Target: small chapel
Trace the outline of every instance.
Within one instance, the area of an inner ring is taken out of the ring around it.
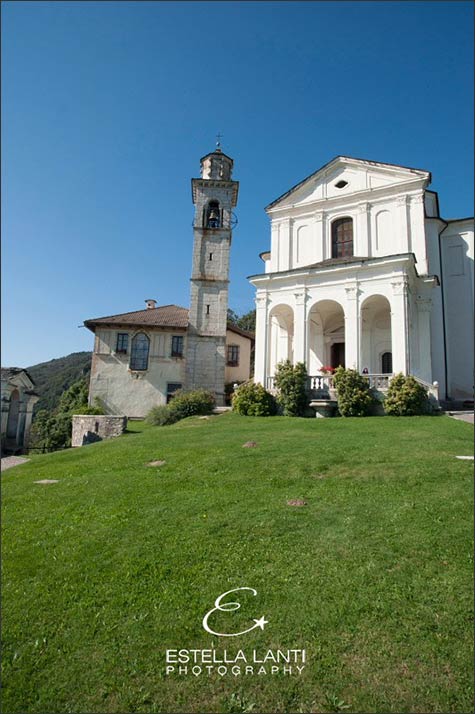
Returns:
[[[154,299],[147,299],[145,309],[86,320],[83,324],[95,334],[90,380],[89,404],[98,398],[110,414],[123,414],[130,418],[144,418],[153,406],[168,403],[177,390],[203,388],[213,392],[220,407],[225,404],[225,385],[247,381],[251,375],[251,349],[255,336],[231,324],[227,320],[230,252],[232,238],[233,210],[237,203],[239,183],[232,179],[233,160],[223,152],[219,142],[215,150],[200,159],[201,177],[192,179],[192,198],[195,208],[193,228],[194,237],[192,263],[190,309],[174,305],[157,306]]]
[[[474,307],[473,298],[474,218],[442,218],[437,193],[428,189],[432,179],[429,171],[339,155],[265,207],[270,220],[270,248],[260,254],[265,270],[249,278],[256,291],[255,380],[272,390],[276,364],[285,359],[306,364],[311,386],[320,389],[338,364],[367,374],[371,386],[384,392],[393,374],[401,372],[415,376],[439,401],[451,404],[473,399],[473,341]]]

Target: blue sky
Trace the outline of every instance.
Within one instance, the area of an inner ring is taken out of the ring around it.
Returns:
[[[269,247],[269,228],[264,206],[338,154],[429,169],[444,217],[473,216],[473,3],[461,2],[7,2],[2,4],[2,245],[3,365],[27,366],[75,351],[92,349],[92,334],[81,326],[83,319],[144,308],[145,298],[188,306],[191,263],[193,206],[189,179],[199,175],[199,158],[213,149],[217,131],[223,133],[223,150],[235,159],[234,178],[241,183],[231,261],[230,306],[240,314],[253,308],[253,291],[245,277],[263,269],[258,254]]]

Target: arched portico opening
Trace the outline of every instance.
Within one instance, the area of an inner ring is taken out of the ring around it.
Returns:
[[[317,374],[322,367],[328,366],[332,367],[345,366],[345,317],[343,308],[339,303],[333,300],[321,300],[312,306],[309,312],[308,321],[308,339],[309,349],[308,372],[312,375]]]
[[[364,300],[361,306],[361,370],[367,369],[370,374],[390,374],[392,370],[392,347],[391,324],[391,311],[390,304],[387,298],[381,295],[372,295]]]
[[[275,375],[275,369],[277,364],[282,361],[288,359],[293,362],[294,319],[293,309],[289,306],[285,304],[281,304],[272,308],[269,314],[268,345],[268,375],[272,377]]]

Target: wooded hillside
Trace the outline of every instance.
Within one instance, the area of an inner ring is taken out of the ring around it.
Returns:
[[[35,413],[42,409],[52,412],[57,406],[62,393],[81,377],[86,377],[90,374],[91,360],[91,352],[77,352],[66,356],[28,367],[28,371],[36,385],[35,389],[41,398],[35,406]]]

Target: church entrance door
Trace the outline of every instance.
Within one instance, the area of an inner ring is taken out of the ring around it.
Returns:
[[[331,365],[334,369],[339,366],[345,366],[345,343],[341,342],[332,344],[331,349]]]

